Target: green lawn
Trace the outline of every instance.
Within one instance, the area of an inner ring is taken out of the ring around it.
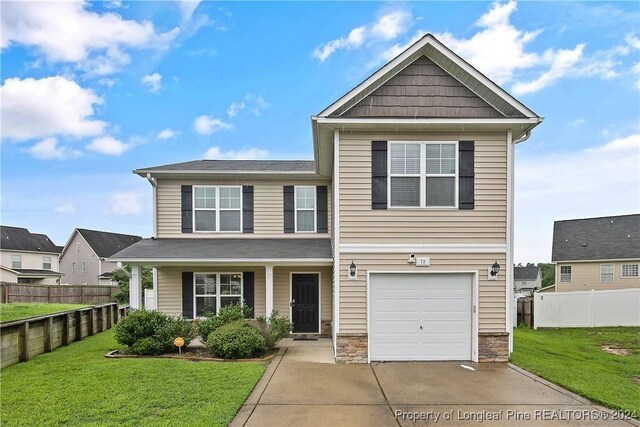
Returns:
[[[2,426],[68,425],[205,426],[226,426],[233,418],[265,370],[263,363],[235,363],[193,362],[171,359],[108,359],[103,356],[108,351],[120,347],[114,340],[112,331],[107,331],[35,358],[28,362],[14,365],[0,371],[1,403],[0,420]]]
[[[71,310],[87,306],[88,305],[68,304],[60,304],[54,303],[50,304],[44,303],[7,303],[5,304],[0,304],[0,322],[15,320],[23,318],[48,314],[62,311]]]
[[[599,328],[541,329],[537,330],[517,328],[514,333],[514,351],[511,356],[512,363],[580,395],[610,408],[637,412],[635,416],[640,416],[640,327],[609,327]],[[629,350],[632,354],[626,355],[610,354],[602,350],[603,345],[612,345]]]

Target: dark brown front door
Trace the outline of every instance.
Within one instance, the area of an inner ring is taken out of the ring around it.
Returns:
[[[299,274],[292,274],[292,302],[291,300],[292,311],[293,333],[319,333],[319,278],[318,274],[301,273]]]

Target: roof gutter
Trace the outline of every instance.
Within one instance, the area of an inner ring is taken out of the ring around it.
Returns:
[[[529,139],[531,135],[532,131],[533,130],[528,130],[524,135],[517,139],[512,142],[515,145],[525,141]]]

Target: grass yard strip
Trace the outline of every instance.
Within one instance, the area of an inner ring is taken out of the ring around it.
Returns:
[[[510,361],[520,367],[595,402],[613,409],[635,412],[636,417],[640,416],[640,327],[608,327],[600,328],[537,329],[518,328],[514,332],[514,349]],[[604,351],[602,346],[611,346],[627,350],[631,354],[623,355],[610,354]]]
[[[35,358],[28,362],[14,365],[1,371],[0,420],[3,427],[44,425],[157,426],[226,426],[234,417],[264,372],[264,363],[233,363],[193,362],[171,359],[109,359],[104,357],[106,352],[120,347],[114,340],[112,331],[107,331]]]
[[[87,305],[78,304],[40,303],[7,303],[3,304],[0,304],[0,322],[18,320],[24,318],[43,315],[86,307]]]

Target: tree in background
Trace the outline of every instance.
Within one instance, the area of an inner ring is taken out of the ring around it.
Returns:
[[[118,291],[113,294],[113,298],[117,303],[125,304],[129,302],[129,280],[131,276],[131,266],[125,263],[123,268],[119,268],[112,271],[111,280],[117,283],[119,287]],[[153,278],[152,269],[149,267],[140,267],[140,273],[141,277],[142,289],[149,289],[153,287]]]
[[[541,270],[542,280],[542,287],[550,286],[555,284],[555,266],[550,263],[539,263],[538,266]]]

